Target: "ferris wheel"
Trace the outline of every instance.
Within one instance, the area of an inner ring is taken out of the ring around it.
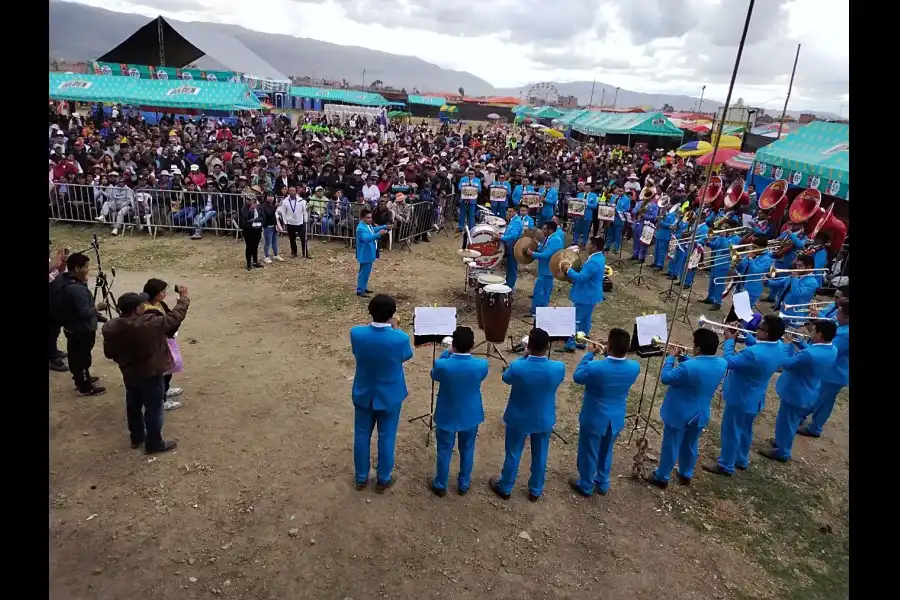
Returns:
[[[558,104],[559,98],[559,94],[555,85],[550,82],[542,82],[531,85],[526,94],[526,99],[532,106],[541,106],[554,105]]]

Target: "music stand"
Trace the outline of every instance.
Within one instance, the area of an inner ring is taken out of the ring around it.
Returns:
[[[692,296],[693,284],[688,287],[688,294],[682,315],[680,317],[682,323],[689,325],[691,324],[691,321],[689,313],[689,308]]]
[[[642,275],[642,269],[646,259],[639,260],[639,270],[637,275],[624,285],[628,286],[633,284],[638,286],[642,286],[649,290],[652,290],[652,287],[648,284],[648,279]]]
[[[408,424],[419,420],[428,427],[428,432],[426,436],[426,447],[430,445],[431,435],[434,429],[434,422],[433,418],[435,405],[435,382],[433,378],[431,382],[430,405],[430,409],[427,413],[408,419]],[[441,343],[445,336],[439,335],[424,335],[422,336],[414,335],[414,345],[416,347],[430,343],[432,344],[432,366],[436,361],[436,349],[438,344]]]
[[[618,256],[616,260],[610,265],[610,268],[617,269],[623,269],[627,266],[627,262],[622,257],[622,248],[624,243],[623,241],[620,245]]]
[[[679,294],[674,289],[674,285],[675,279],[670,279],[670,286],[668,289],[663,291],[657,294],[661,296],[661,300],[666,301],[670,301]]]
[[[651,420],[643,415],[642,411],[645,394],[646,384],[650,369],[650,359],[654,357],[663,356],[664,352],[659,348],[653,345],[639,346],[637,331],[637,324],[635,323],[633,327],[631,347],[629,349],[629,353],[634,353],[640,358],[647,360],[639,398],[639,403],[636,412],[625,416],[626,421],[632,418],[635,418],[634,426],[630,432],[627,443],[630,443],[634,433],[638,429],[639,424],[642,420],[659,435],[659,430]]]

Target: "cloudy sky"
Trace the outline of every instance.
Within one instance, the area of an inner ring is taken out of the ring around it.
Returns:
[[[160,14],[183,21],[203,21],[238,25],[257,31],[290,35],[418,57],[443,67],[468,71],[499,87],[513,87],[541,81],[589,81],[593,79],[639,92],[699,95],[701,85],[707,85],[706,97],[724,101],[749,0],[319,0],[122,0],[114,4],[104,0],[74,0],[92,6],[153,17]],[[783,104],[797,43],[803,44],[790,105],[849,114],[849,0],[757,0],[733,98],[774,109]]]

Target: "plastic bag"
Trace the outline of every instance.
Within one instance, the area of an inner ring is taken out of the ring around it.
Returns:
[[[169,352],[172,358],[174,364],[164,373],[167,375],[183,372],[183,361],[179,345],[175,338],[168,338],[167,341]]]

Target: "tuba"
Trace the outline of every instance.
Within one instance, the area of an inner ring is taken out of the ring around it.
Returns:
[[[722,194],[723,183],[721,177],[717,176],[711,176],[709,182],[701,189],[701,193],[697,195],[702,201],[702,205],[709,206],[715,211],[721,208]]]
[[[743,190],[745,181],[741,178],[738,178],[730,187],[724,198],[724,205],[726,209],[732,209],[739,205],[748,206],[750,202],[749,195]]]
[[[807,222],[819,209],[821,202],[821,192],[815,189],[805,189],[794,200],[791,204],[788,212],[789,218],[792,223],[798,224]]]
[[[763,210],[771,210],[780,204],[786,196],[788,185],[786,180],[777,180],[769,184],[762,193],[759,198],[759,207]]]

